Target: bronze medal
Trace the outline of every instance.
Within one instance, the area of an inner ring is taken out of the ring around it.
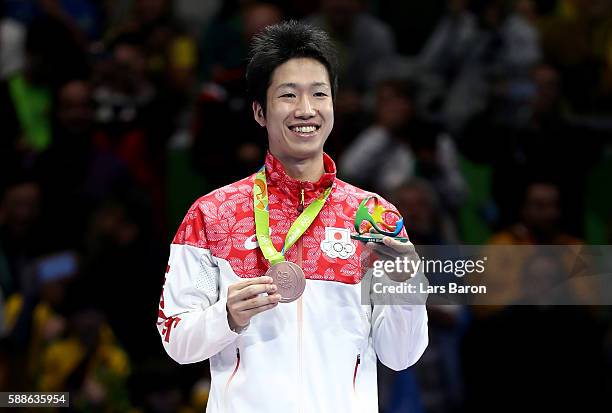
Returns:
[[[288,303],[297,299],[301,296],[305,289],[306,282],[303,270],[297,265],[291,262],[283,261],[271,266],[266,273],[266,275],[272,277],[274,283],[277,287],[277,291],[281,296],[280,303]]]

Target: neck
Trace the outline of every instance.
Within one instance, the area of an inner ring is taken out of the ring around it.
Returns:
[[[280,160],[288,176],[297,180],[313,182],[317,182],[325,172],[323,160],[323,155],[321,154],[311,158],[301,159],[297,159],[289,157],[280,157],[273,153],[272,154]]]

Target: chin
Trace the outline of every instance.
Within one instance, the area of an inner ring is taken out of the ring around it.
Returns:
[[[275,147],[270,146],[272,153],[278,155],[284,154],[285,156],[297,159],[306,159],[322,155],[323,151],[323,143],[319,141],[315,142],[296,142],[286,138],[281,145],[275,145]]]
[[[317,156],[321,156],[323,152],[323,148],[322,145],[315,145],[317,146],[301,147],[294,147],[287,151],[290,156],[297,159],[302,159],[311,158]]]

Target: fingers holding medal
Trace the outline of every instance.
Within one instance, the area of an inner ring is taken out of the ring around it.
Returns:
[[[303,270],[297,265],[291,262],[286,261],[282,261],[270,267],[266,274],[271,277],[281,296],[280,303],[287,303],[297,300],[305,290],[306,282],[305,276]]]
[[[242,330],[249,324],[250,320],[253,316],[262,312],[276,307],[281,300],[282,296],[278,292],[278,287],[273,283],[273,279],[268,276],[263,276],[249,279],[232,284],[228,287],[227,306],[229,327],[235,330]]]

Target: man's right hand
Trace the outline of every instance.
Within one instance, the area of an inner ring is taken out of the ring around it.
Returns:
[[[228,288],[227,302],[228,320],[230,328],[238,333],[249,324],[251,317],[257,314],[277,306],[281,298],[280,294],[276,293],[277,289],[276,285],[272,284],[273,280],[268,276],[261,276],[232,284]],[[264,293],[268,295],[259,295]]]

